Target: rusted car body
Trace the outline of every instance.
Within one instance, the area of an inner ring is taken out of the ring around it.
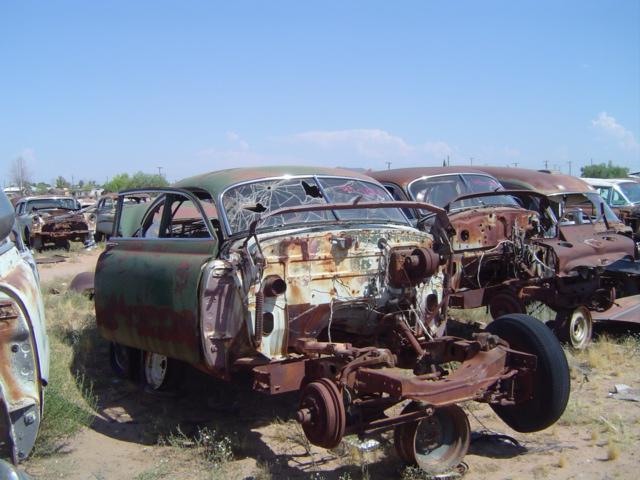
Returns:
[[[640,179],[629,177],[630,178],[617,179],[582,178],[584,181],[597,190],[604,200],[612,209],[624,223],[630,227],[634,234],[636,241],[640,242]]]
[[[59,247],[63,247],[68,249],[70,241],[92,242],[95,229],[95,224],[86,211],[75,198],[66,196],[33,196],[22,198],[16,202],[15,207],[17,224],[26,244],[36,250],[40,250],[48,244],[54,244]]]
[[[108,239],[112,233],[118,195],[115,193],[108,193],[99,198],[93,210],[93,214],[92,218],[95,223],[95,240],[100,241],[104,239]],[[127,197],[124,208],[128,208],[135,205],[149,201],[149,196],[145,194],[139,195],[131,195]]]
[[[39,279],[34,261],[29,251],[24,245],[18,231],[14,229],[14,209],[4,194],[0,192],[0,457],[16,463],[26,458],[32,450],[38,431],[42,414],[43,390],[48,378],[49,360],[48,344],[45,328],[44,310],[39,288]],[[13,235],[15,242],[10,239]]]
[[[640,300],[640,266],[637,246],[632,254],[632,242],[624,240],[626,246],[620,249],[620,254],[617,259],[613,252],[612,244],[616,242],[622,245],[621,236],[632,239],[634,235],[632,228],[616,215],[616,212],[603,201],[597,190],[582,179],[561,174],[515,168],[478,167],[497,178],[504,187],[544,193],[550,201],[554,213],[562,224],[560,234],[564,240],[579,248],[571,253],[566,265],[585,263],[585,265],[598,271],[600,287],[593,295],[598,299],[598,305],[587,312],[583,309],[574,311],[570,318],[581,315],[585,318],[593,317],[593,321],[640,322],[640,318],[634,313]],[[564,313],[564,318],[570,316]]]
[[[394,202],[382,186],[369,177],[349,171],[306,167],[269,168],[224,170],[186,179],[169,188],[144,191],[155,199],[149,204],[122,210],[127,195],[141,192],[120,192],[115,231],[98,261],[95,279],[95,302],[98,328],[112,344],[112,363],[118,372],[130,377],[138,370],[150,388],[165,388],[178,359],[221,379],[232,380],[239,371],[252,374],[254,390],[268,394],[302,391],[296,416],[311,443],[328,448],[336,447],[346,433],[367,434],[395,427],[396,448],[402,459],[432,472],[453,468],[465,453],[469,443],[469,422],[457,403],[470,399],[489,403],[508,424],[520,431],[536,431],[554,423],[567,405],[569,380],[566,360],[556,339],[541,323],[526,316],[499,319],[492,328],[464,338],[445,336],[451,263],[450,252],[435,252],[433,235],[413,228],[398,208],[421,208],[436,214],[446,236],[450,228],[445,211],[425,203]],[[389,414],[387,409],[406,400],[411,401],[401,413]],[[457,369],[450,368],[452,360],[461,364]],[[424,435],[432,436],[425,446]]]
[[[370,174],[390,190],[397,200],[430,200],[447,211],[455,232],[450,241],[456,267],[452,280],[451,306],[461,308],[488,306],[494,318],[507,313],[524,313],[532,302],[541,302],[557,312],[556,332],[577,347],[585,347],[591,336],[591,311],[603,311],[612,307],[615,298],[632,294],[634,281],[629,284],[629,270],[638,270],[632,238],[617,233],[629,233],[628,229],[601,200],[595,191],[573,177],[554,175],[522,169],[461,166],[388,170]],[[434,219],[430,212],[411,211],[419,227],[430,229]]]

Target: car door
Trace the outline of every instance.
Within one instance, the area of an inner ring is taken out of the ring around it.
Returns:
[[[218,242],[207,212],[214,208],[210,198],[203,202],[192,193],[177,189],[158,189],[145,192],[156,197],[155,201],[132,208],[122,209],[128,192],[121,193],[118,200],[115,235],[107,242],[105,251],[98,260],[95,278],[95,299],[97,322],[102,334],[112,341],[196,364],[202,359],[198,310],[202,271],[206,262],[217,254]],[[133,217],[136,227],[131,227]]]
[[[96,230],[106,235],[111,235],[112,231],[115,214],[114,200],[108,197],[100,200],[97,206],[96,211],[97,220],[96,221]]]

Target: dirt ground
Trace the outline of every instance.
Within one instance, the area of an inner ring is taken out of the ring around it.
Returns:
[[[252,392],[247,378],[227,385],[190,369],[185,370],[183,388],[177,393],[160,395],[144,391],[138,385],[117,379],[110,373],[106,342],[98,341],[95,351],[80,365],[72,361],[70,369],[81,369],[92,383],[96,401],[96,413],[91,425],[63,442],[57,453],[30,458],[22,467],[35,479],[114,479],[238,479],[301,478],[320,479],[399,478],[410,479],[427,478],[403,467],[395,454],[388,434],[378,437],[379,447],[367,452],[359,451],[357,438],[347,438],[332,452],[308,445],[292,416],[298,401],[296,395],[267,397]],[[609,336],[599,339],[588,352],[568,353],[572,374],[572,393],[568,408],[560,422],[545,431],[532,434],[520,434],[507,428],[487,406],[473,403],[465,405],[474,435],[465,463],[469,466],[465,479],[589,479],[638,478],[637,469],[640,464],[640,403],[610,398],[609,391],[618,383],[640,389],[640,341],[637,337]],[[73,274],[93,268],[100,249],[72,254],[69,262],[40,266],[42,281],[66,285]]]

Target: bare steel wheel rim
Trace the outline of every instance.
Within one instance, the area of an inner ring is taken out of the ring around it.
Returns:
[[[429,473],[444,473],[450,471],[460,463],[468,450],[470,439],[470,428],[465,412],[459,407],[453,406],[436,409],[434,414],[418,422],[414,431],[412,445],[413,455],[415,462],[420,468]]]
[[[154,353],[147,353],[145,357],[145,379],[147,384],[152,388],[156,390],[162,387],[166,378],[168,367],[168,359],[166,356]]]
[[[591,322],[591,317],[587,309],[580,307],[573,312],[569,321],[569,334],[571,345],[577,348],[582,348],[588,344],[590,340],[592,327]]]

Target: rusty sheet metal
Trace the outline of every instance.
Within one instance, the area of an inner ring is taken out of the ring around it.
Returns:
[[[534,170],[521,168],[501,167],[490,167],[478,166],[477,169],[493,176],[499,180],[506,189],[522,189],[531,190],[550,195],[559,193],[588,192],[596,192],[594,188],[579,178],[567,175],[556,173],[550,173]]]
[[[287,282],[286,292],[264,308],[274,316],[274,329],[272,334],[264,336],[260,351],[269,358],[278,358],[286,355],[289,348],[301,337],[315,337],[328,327],[333,315],[333,320],[339,322],[346,315],[361,316],[360,320],[353,319],[354,323],[359,323],[364,327],[369,322],[369,329],[374,326],[376,320],[367,321],[367,310],[376,308],[374,290],[383,288],[379,276],[384,270],[384,257],[379,242],[383,237],[390,248],[405,247],[431,248],[432,240],[429,235],[408,227],[378,228],[337,230],[291,235],[282,232],[276,236],[261,239],[261,246],[266,262],[265,275],[278,275]],[[370,305],[359,312],[355,309],[349,309],[345,303],[359,299]],[[255,289],[251,290],[249,298],[249,309],[255,312]],[[349,239],[339,243],[336,238]]]
[[[153,352],[161,353],[195,364],[201,362],[201,348],[198,295],[203,267],[211,257],[215,244],[211,239],[189,240],[117,238],[118,249],[107,249],[99,258],[96,269],[95,285],[96,295],[95,300],[97,324],[102,334],[107,339]]]
[[[592,320],[599,322],[605,321],[626,322],[640,324],[640,295],[630,296],[616,299],[614,305],[609,309],[603,312],[591,312]]]
[[[27,457],[33,446],[39,427],[41,415],[42,386],[48,375],[48,349],[44,321],[44,310],[39,290],[38,281],[34,271],[12,244],[8,242],[0,246],[0,412],[0,429],[5,433],[5,437],[0,439],[0,447],[1,455],[10,457],[15,463]]]
[[[69,290],[77,292],[87,296],[93,299],[95,287],[94,282],[95,272],[91,271],[86,272],[82,272],[76,275],[72,280],[69,286]]]
[[[451,240],[454,252],[465,251],[495,247],[500,241],[513,238],[514,228],[527,234],[532,228],[532,220],[538,220],[538,215],[534,212],[519,208],[503,207],[488,207],[464,210],[448,215],[456,233]]]
[[[604,267],[627,256],[633,258],[635,245],[633,240],[625,236],[609,233],[595,233],[591,224],[585,225],[560,226],[560,236],[556,239],[535,239],[536,244],[545,245],[553,249],[557,258],[556,273],[567,274],[578,267]]]

